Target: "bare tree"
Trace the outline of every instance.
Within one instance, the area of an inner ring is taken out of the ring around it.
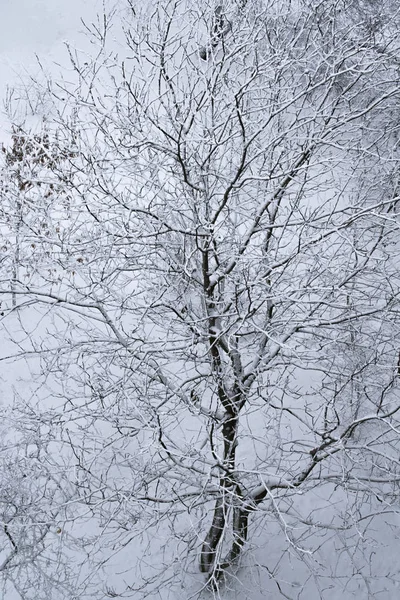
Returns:
[[[81,597],[185,598],[224,593],[223,584],[254,600],[253,573],[263,573],[263,595],[273,589],[284,598],[300,597],[299,586],[311,597],[334,598],[329,586],[368,597],[394,593],[398,582],[388,553],[374,551],[385,535],[397,539],[391,516],[399,514],[398,363],[399,351],[398,142],[397,121],[400,91],[398,79],[399,14],[390,2],[374,21],[372,3],[328,1],[321,6],[306,2],[197,4],[187,1],[163,2],[141,7],[131,1],[113,22],[106,16],[87,30],[100,50],[92,61],[69,49],[74,74],[48,85],[50,147],[60,159],[47,164],[59,193],[48,196],[47,212],[52,224],[45,234],[30,230],[29,240],[41,249],[30,260],[33,277],[15,282],[12,291],[20,297],[19,327],[27,334],[11,360],[31,356],[40,361],[34,417],[51,431],[50,455],[55,481],[57,456],[71,485],[68,517],[60,526],[65,534],[64,556],[83,551],[96,578],[78,575],[73,585]],[[253,575],[235,569],[244,549],[254,547],[242,559]],[[113,46],[113,33],[124,32],[125,47]],[[7,298],[11,288],[4,282],[0,292]],[[290,561],[296,564],[296,577],[291,580]],[[11,555],[5,576],[15,568]],[[263,555],[253,546],[267,544]],[[38,266],[46,255],[46,272]],[[62,505],[54,495],[54,511]]]

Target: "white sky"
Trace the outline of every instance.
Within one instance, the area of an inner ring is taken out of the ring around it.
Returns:
[[[66,63],[66,52],[62,42],[68,41],[77,46],[84,43],[83,39],[81,17],[90,22],[94,20],[97,12],[102,10],[102,0],[0,0],[0,142],[8,137],[7,133],[8,125],[2,113],[5,94],[8,86],[16,86],[21,85],[21,77],[26,80],[29,73],[34,73],[38,71],[35,52],[47,66],[53,62]]]

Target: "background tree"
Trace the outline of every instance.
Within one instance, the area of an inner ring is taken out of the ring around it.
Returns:
[[[284,597],[298,597],[335,598],[336,587],[341,596],[393,594],[398,582],[389,552],[375,550],[387,535],[394,543],[399,490],[398,431],[398,358],[399,298],[397,189],[398,15],[392,4],[382,5],[378,18],[371,3],[349,2],[209,3],[199,7],[187,0],[140,6],[128,2],[113,26],[107,15],[87,31],[100,50],[91,61],[69,50],[74,77],[47,84],[52,149],[63,158],[48,164],[58,192],[49,196],[46,209],[53,227],[27,235],[41,250],[29,259],[33,276],[12,289],[28,305],[10,331],[18,338],[18,327],[27,333],[15,356],[40,358],[35,394],[30,404],[38,423],[46,424],[53,442],[39,460],[69,482],[68,514],[62,523],[61,556],[87,557],[87,567],[76,575],[73,591],[81,597],[194,597],[213,593],[255,598],[254,573],[262,574],[262,597],[272,589]],[[267,548],[247,553],[243,564],[253,571],[235,570],[242,551],[253,543]],[[125,46],[113,44],[111,33],[118,39],[123,32]],[[50,269],[36,268],[45,255]],[[5,281],[1,293],[7,298],[11,290]],[[54,510],[65,505],[55,495]]]

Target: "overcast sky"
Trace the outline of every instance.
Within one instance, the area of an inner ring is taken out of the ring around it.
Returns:
[[[3,100],[8,86],[20,85],[21,77],[27,78],[27,73],[37,71],[35,52],[49,65],[53,61],[66,62],[66,54],[62,43],[67,40],[79,46],[83,41],[81,17],[90,22],[95,18],[96,12],[101,9],[102,0],[0,0],[0,91],[1,111],[3,111]],[[7,123],[1,114],[0,119],[0,141],[7,137]]]

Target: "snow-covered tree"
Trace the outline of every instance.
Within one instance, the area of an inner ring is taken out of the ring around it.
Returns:
[[[87,29],[97,51],[91,59],[70,49],[71,70],[47,88],[47,141],[24,130],[25,161],[35,163],[34,146],[57,158],[47,160],[46,232],[30,225],[45,196],[36,185],[27,218],[18,213],[18,235],[34,248],[22,278],[15,272],[11,287],[4,278],[1,291],[6,303],[11,293],[20,298],[18,316],[4,308],[5,329],[19,346],[8,361],[31,359],[35,382],[32,398],[18,401],[10,414],[24,414],[44,433],[33,476],[59,481],[58,492],[46,497],[46,527],[57,532],[58,571],[51,562],[56,546],[39,539],[56,587],[20,591],[20,598],[195,598],[214,594],[229,598],[265,598],[269,593],[288,598],[393,597],[399,581],[392,553],[397,539],[399,491],[399,280],[398,209],[399,13],[394,3],[353,2],[349,0],[203,3],[181,0],[138,4],[132,0]],[[2,574],[7,586],[24,564],[34,569],[26,544],[21,554],[6,522],[3,535],[10,548]],[[15,446],[27,437],[21,416]],[[72,571],[67,560],[83,566]]]

